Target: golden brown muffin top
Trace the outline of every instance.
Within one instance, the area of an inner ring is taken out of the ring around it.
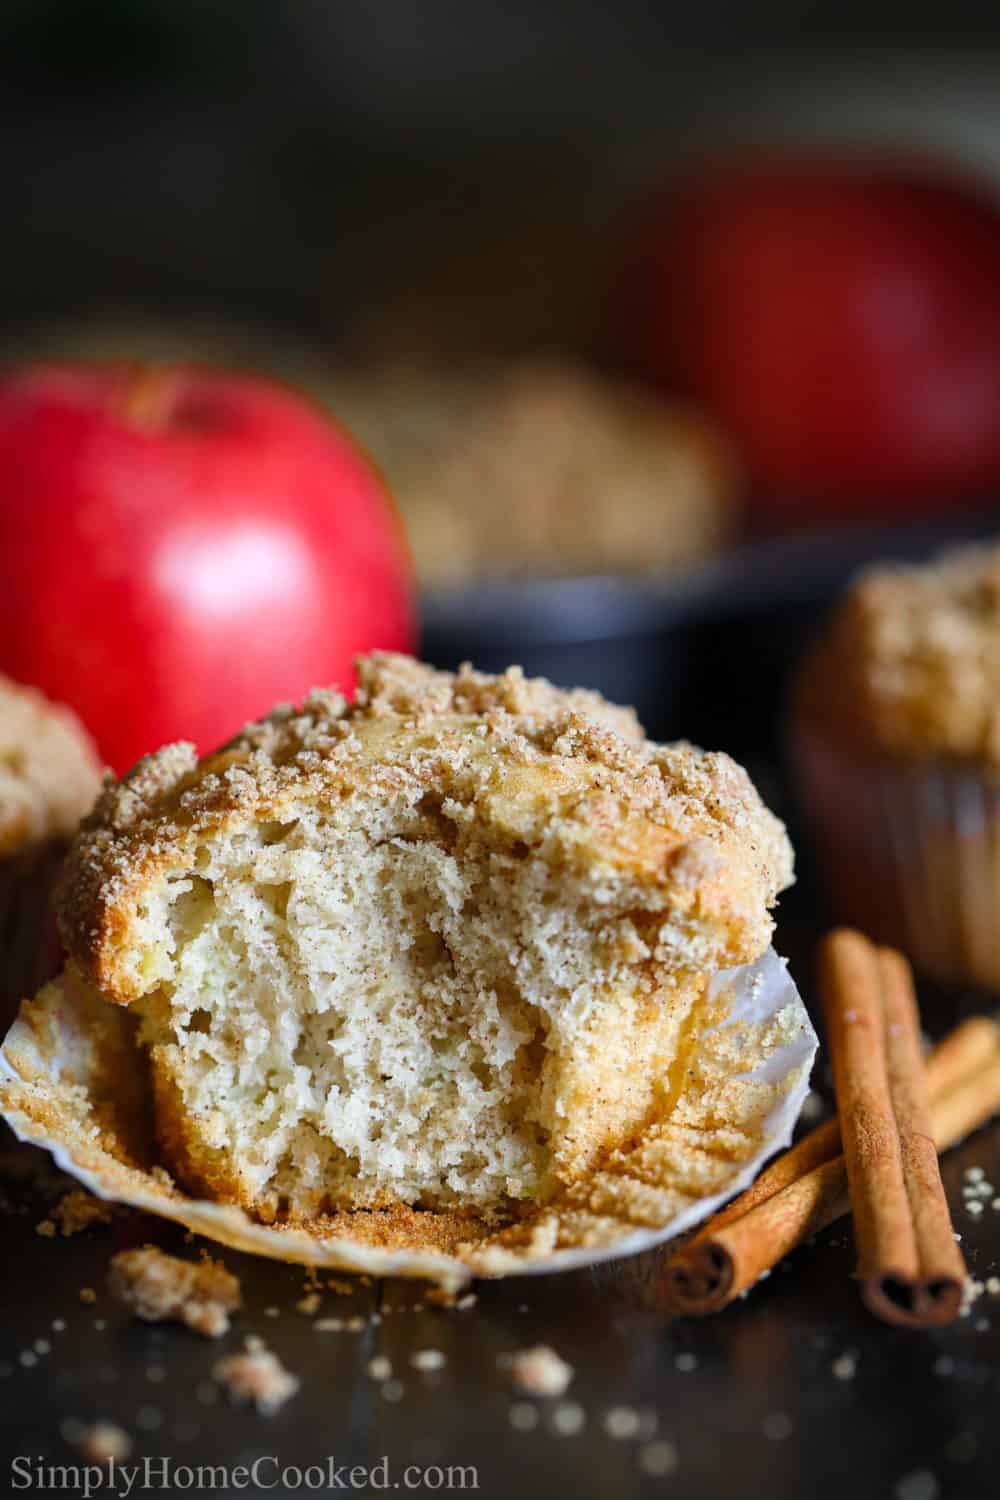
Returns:
[[[69,709],[52,704],[40,693],[0,676],[0,857],[6,857],[54,837],[68,837],[94,801],[100,784],[100,769],[95,750],[84,729]]]
[[[591,692],[559,690],[543,680],[526,680],[518,667],[492,678],[465,666],[455,675],[433,670],[403,656],[375,654],[359,661],[360,690],[351,705],[338,693],[315,691],[299,709],[283,707],[201,762],[190,744],[174,744],[140,762],[122,783],[109,782],[70,853],[60,901],[63,932],[70,953],[110,997],[126,1003],[141,993],[134,962],[147,891],[166,875],[192,867],[199,842],[263,821],[291,820],[301,804],[322,802],[326,818],[349,818],[352,794],[434,800],[446,813],[471,818],[484,839],[529,852],[599,888],[602,879],[625,874],[680,917],[688,949],[678,970],[699,972],[755,959],[767,946],[773,926],[767,910],[792,877],[792,853],[782,824],[765,808],[745,771],[724,754],[702,752],[687,744],[657,745],[644,740],[632,710],[617,708]]]
[[[405,521],[420,579],[430,585],[456,585],[484,576],[568,575],[610,571],[637,573],[679,565],[710,554],[733,533],[738,483],[734,458],[704,417],[626,382],[607,378],[569,361],[527,360],[455,371],[401,368],[337,378],[321,393],[333,413],[357,436],[384,472]]]
[[[803,673],[799,703],[808,718],[877,752],[908,758],[947,757],[990,767],[1000,766],[1000,545],[959,549],[926,566],[884,566],[867,570],[858,577],[832,619]]]

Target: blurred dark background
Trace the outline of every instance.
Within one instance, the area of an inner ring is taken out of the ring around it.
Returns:
[[[708,151],[758,142],[914,148],[991,184],[1000,180],[1000,10],[987,0],[937,4],[770,0],[677,6],[634,0],[556,4],[375,0],[362,5],[211,0],[7,0],[0,12],[0,172],[6,208],[0,251],[0,353],[69,351],[121,353],[137,342],[171,356],[195,346],[250,361],[310,373],[329,362],[600,350],[600,296],[617,217],[650,182]],[[425,608],[423,650],[445,665],[470,655],[488,669],[518,660],[561,681],[585,681],[638,704],[653,733],[686,733],[756,761],[775,754],[785,677],[810,629],[859,563],[886,552],[928,553],[956,528],[855,532],[835,546],[736,557],[702,572],[687,591],[616,580],[594,592],[582,579],[512,597],[477,590],[445,608]],[[724,695],[705,688],[717,671],[727,680]]]
[[[349,7],[310,0],[284,7],[253,0],[7,0],[0,12],[0,174],[6,197],[0,264],[0,317],[7,328],[111,310],[248,318],[287,327],[318,344],[373,350],[456,336],[435,317],[443,297],[474,311],[482,347],[585,343],[592,333],[587,295],[599,225],[648,170],[716,143],[776,138],[921,143],[991,174],[1000,162],[1000,17],[994,4],[790,3],[660,5],[634,0],[545,4],[384,0]],[[506,270],[490,292],[482,268]]]

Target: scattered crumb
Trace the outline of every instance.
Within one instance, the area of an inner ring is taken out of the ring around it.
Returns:
[[[508,1415],[510,1424],[516,1431],[530,1431],[537,1426],[539,1419],[539,1409],[529,1402],[519,1401],[511,1404]]]
[[[57,1318],[52,1321],[51,1328],[56,1332],[61,1332],[65,1331],[66,1325],[65,1320],[61,1318]]]
[[[37,1354],[42,1355],[48,1354],[51,1350],[51,1343],[42,1337],[34,1341],[34,1349]]]
[[[640,1469],[648,1475],[659,1477],[674,1472],[678,1466],[677,1450],[672,1443],[663,1440],[659,1440],[647,1444],[639,1450],[638,1461]]]
[[[376,1355],[369,1360],[366,1367],[367,1374],[375,1381],[384,1381],[390,1379],[392,1375],[392,1365],[390,1359],[384,1355]]]
[[[313,1327],[320,1332],[346,1331],[351,1332],[362,1332],[368,1325],[368,1320],[360,1316],[353,1316],[344,1319],[337,1317],[329,1317],[316,1320]]]
[[[325,1284],[328,1290],[338,1295],[349,1296],[354,1294],[355,1286],[351,1282],[336,1278],[332,1278],[327,1280]]]
[[[966,1201],[965,1206],[967,1212],[973,1216],[977,1216],[983,1213],[983,1202],[977,1199],[975,1200]]]
[[[621,1440],[632,1438],[638,1435],[640,1428],[640,1415],[634,1408],[623,1406],[610,1408],[605,1414],[603,1421],[604,1428],[610,1437]]]
[[[36,1233],[40,1236],[48,1238],[53,1238],[56,1234],[56,1224],[49,1218],[45,1218],[36,1225]]]
[[[415,1351],[411,1356],[409,1361],[412,1367],[422,1371],[436,1371],[444,1367],[447,1361],[443,1352],[433,1347]]]
[[[213,1379],[226,1386],[234,1400],[252,1402],[261,1414],[270,1415],[279,1410],[297,1391],[301,1382],[287,1371],[273,1352],[265,1348],[231,1355],[217,1361],[212,1370]]]
[[[90,1305],[96,1303],[97,1297],[96,1291],[90,1286],[80,1288],[79,1295],[79,1299],[82,1303]]]
[[[31,1368],[38,1364],[38,1356],[31,1350],[21,1351],[19,1358],[19,1362],[25,1368]]]
[[[586,1415],[582,1406],[573,1402],[560,1402],[554,1409],[552,1415],[552,1427],[555,1433],[561,1436],[572,1436],[581,1431],[585,1425]]]
[[[476,1305],[477,1297],[475,1293],[469,1292],[459,1295],[444,1287],[434,1287],[427,1290],[424,1296],[424,1301],[430,1305],[451,1309],[466,1310]]]
[[[229,1330],[229,1313],[241,1305],[240,1281],[221,1264],[206,1257],[197,1264],[166,1254],[152,1245],[139,1249],[120,1252],[111,1261],[108,1282],[111,1293],[132,1309],[137,1316],[148,1322],[176,1319],[206,1337],[219,1337]]]
[[[965,1318],[970,1317],[972,1308],[986,1290],[986,1283],[974,1277],[967,1277],[963,1287],[962,1301],[959,1315]]]
[[[383,1398],[387,1401],[395,1403],[401,1400],[404,1393],[404,1387],[400,1381],[393,1379],[385,1381],[380,1388]]]
[[[849,1352],[845,1352],[834,1360],[831,1366],[832,1373],[837,1380],[847,1381],[853,1379],[857,1368],[857,1359],[855,1355]]]
[[[303,1296],[296,1304],[296,1308],[299,1313],[308,1316],[314,1316],[321,1304],[322,1299],[320,1293],[316,1291],[312,1291]]]
[[[991,1296],[995,1296],[1000,1295],[1000,1277],[992,1276],[985,1281],[985,1290]]]
[[[895,1486],[894,1493],[898,1500],[935,1500],[939,1493],[938,1481],[930,1470],[916,1470],[900,1479]]]
[[[115,1217],[116,1206],[81,1189],[74,1189],[63,1195],[52,1214],[64,1237],[69,1237],[98,1224],[110,1224]]]
[[[259,1335],[253,1334],[249,1334],[244,1337],[244,1348],[248,1351],[252,1352],[266,1348],[265,1341]]]
[[[676,1356],[674,1363],[677,1370],[686,1373],[693,1371],[697,1366],[698,1362],[695,1355],[687,1352],[682,1352]]]
[[[105,1421],[100,1421],[83,1429],[76,1441],[76,1445],[82,1457],[90,1462],[99,1463],[124,1462],[129,1456],[132,1449],[132,1440],[128,1433],[115,1424]]]
[[[558,1397],[566,1391],[574,1375],[573,1367],[561,1359],[553,1349],[543,1344],[515,1352],[511,1358],[510,1365],[514,1382],[519,1388],[532,1395]]]
[[[278,1318],[280,1315],[280,1308],[276,1306],[272,1305],[264,1308],[264,1316],[271,1318]]]
[[[934,1373],[945,1377],[949,1376],[954,1372],[955,1364],[954,1359],[947,1354],[943,1354],[934,1361],[932,1368]]]
[[[457,1300],[456,1294],[446,1287],[436,1286],[425,1291],[425,1300],[428,1304],[448,1308],[455,1308]]]

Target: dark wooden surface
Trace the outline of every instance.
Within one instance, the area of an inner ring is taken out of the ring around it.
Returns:
[[[350,1297],[326,1291],[318,1317],[365,1317],[364,1331],[322,1332],[294,1307],[304,1291],[304,1271],[225,1252],[224,1259],[242,1278],[246,1305],[227,1337],[214,1343],[176,1326],[153,1327],[132,1320],[102,1289],[112,1249],[149,1240],[192,1255],[181,1231],[136,1214],[68,1240],[41,1238],[35,1231],[53,1189],[6,1181],[3,1188],[3,1316],[0,1337],[0,1494],[14,1456],[43,1464],[71,1462],[66,1420],[112,1419],[134,1435],[134,1458],[169,1456],[178,1464],[249,1464],[261,1454],[301,1468],[335,1458],[338,1465],[388,1463],[389,1482],[402,1488],[408,1465],[430,1466],[428,1491],[448,1465],[473,1465],[484,1496],[671,1494],[681,1500],[728,1494],[838,1500],[986,1500],[997,1493],[1000,1299],[983,1294],[963,1321],[937,1333],[915,1334],[882,1327],[863,1310],[854,1288],[849,1227],[842,1223],[799,1252],[733,1308],[708,1321],[672,1320],[660,1305],[658,1253],[569,1275],[480,1283],[474,1309],[446,1311],[423,1303],[421,1286],[402,1282],[359,1284]],[[231,1406],[210,1380],[214,1361],[257,1332],[303,1382],[299,1393],[271,1419]],[[535,1430],[515,1430],[509,1417],[514,1395],[501,1357],[539,1340],[555,1347],[577,1370],[566,1400],[583,1409],[584,1425],[572,1435],[558,1432],[558,1402],[538,1402]],[[1000,1273],[1000,1213],[989,1205],[975,1218],[961,1204],[962,1171],[980,1164],[1000,1191],[1000,1125],[977,1134],[945,1159],[946,1184],[971,1271],[981,1280]],[[676,1470],[660,1477],[644,1473],[649,1438],[615,1439],[605,1428],[606,1413],[618,1405],[637,1409],[676,1452]],[[364,1367],[375,1353],[388,1355],[403,1392],[373,1382]],[[415,1350],[437,1348],[447,1360],[440,1372],[421,1373],[409,1364]],[[82,1304],[79,1290],[96,1288],[97,1304]],[[281,1484],[243,1494],[294,1492]],[[934,1021],[954,1019],[931,1004]]]

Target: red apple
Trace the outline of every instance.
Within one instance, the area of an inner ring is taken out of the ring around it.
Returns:
[[[353,685],[352,655],[373,648],[411,649],[413,636],[408,564],[401,531],[377,473],[344,433],[291,391],[257,378],[199,369],[49,366],[24,369],[0,380],[0,670],[73,706],[87,724],[108,762],[119,771],[167,741],[183,737],[211,749],[276,702],[299,699],[313,685]]]
[[[705,166],[651,203],[630,236],[618,301],[619,331],[631,357],[649,374],[700,399],[741,448],[761,498],[787,508],[809,500],[830,502],[836,510],[860,511],[886,504],[931,505],[983,493],[1000,484],[1000,210],[969,185],[906,164],[800,153],[769,154]]]

